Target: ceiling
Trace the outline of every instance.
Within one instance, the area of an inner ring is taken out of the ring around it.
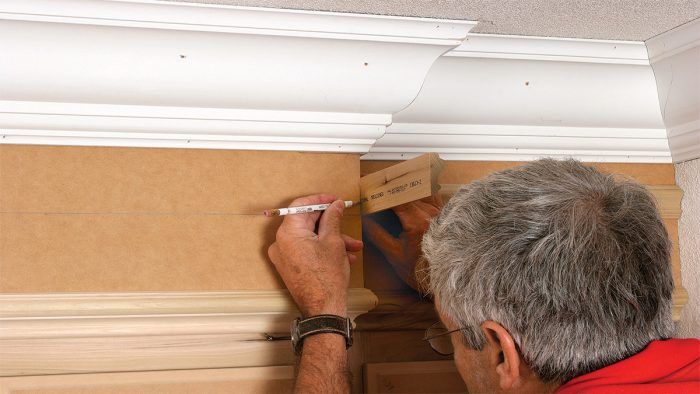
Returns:
[[[472,32],[485,33],[599,39],[643,41],[696,18],[700,17],[700,0],[489,0],[439,0],[435,1],[407,0],[378,1],[372,0],[165,0],[160,1],[181,1],[216,4],[342,12],[469,20],[481,22]]]

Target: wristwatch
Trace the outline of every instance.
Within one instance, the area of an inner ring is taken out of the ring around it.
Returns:
[[[304,319],[298,318],[292,321],[291,326],[291,341],[295,354],[300,355],[304,338],[308,336],[323,333],[334,333],[344,336],[346,341],[346,349],[350,347],[353,341],[352,334],[352,324],[350,318],[334,315],[318,315]]]

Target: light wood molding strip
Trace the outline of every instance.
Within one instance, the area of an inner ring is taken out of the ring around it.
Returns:
[[[256,290],[189,292],[134,292],[92,293],[0,294],[0,318],[71,317],[147,316],[168,315],[254,314],[297,313],[297,309],[287,290],[277,289],[264,291]],[[348,311],[358,312],[371,310],[378,302],[372,291],[362,288],[350,288],[348,292]]]
[[[676,283],[676,287],[675,285],[672,296],[673,300],[673,311],[672,313],[674,321],[679,321],[681,318],[681,313],[683,309],[688,302],[688,294],[686,290],[679,284],[681,283]]]
[[[4,394],[21,393],[28,391],[37,392],[65,392],[69,391],[86,392],[93,390],[104,394],[105,390],[111,393],[118,392],[131,392],[162,393],[176,385],[187,386],[190,390],[177,390],[178,393],[191,392],[192,389],[203,392],[200,388],[205,387],[213,390],[217,393],[226,392],[232,392],[231,387],[236,387],[236,393],[259,393],[263,390],[280,389],[290,393],[293,387],[295,376],[294,366],[270,366],[262,367],[216,369],[181,370],[148,372],[97,373],[88,375],[82,374],[76,374],[52,376],[12,377],[0,378],[0,393]]]
[[[263,291],[193,292],[9,294],[0,295],[0,376],[121,371],[212,368],[290,364],[295,360],[288,340],[268,341],[265,334],[288,335],[290,323],[299,313],[286,290]],[[376,307],[378,300],[369,289],[353,288],[348,291],[348,314],[352,319]]]
[[[268,333],[287,332],[292,319],[300,314],[286,290],[265,291],[128,293],[65,293],[14,295],[0,294],[0,339],[71,338],[159,335],[259,334]],[[355,288],[348,291],[348,313],[353,318],[372,309],[377,303],[377,297],[369,290]]]

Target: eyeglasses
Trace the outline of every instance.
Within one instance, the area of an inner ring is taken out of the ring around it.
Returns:
[[[451,330],[447,330],[439,320],[426,329],[423,340],[428,342],[432,349],[437,353],[441,355],[448,356],[454,354],[454,348],[449,334],[461,330],[462,328]]]

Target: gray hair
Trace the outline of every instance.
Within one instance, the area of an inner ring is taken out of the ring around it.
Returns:
[[[634,182],[603,174],[574,160],[559,161],[544,159],[493,174],[463,187],[446,205],[439,216],[434,219],[423,239],[423,253],[427,260],[431,291],[437,298],[442,312],[451,318],[462,330],[464,345],[481,351],[486,340],[479,326],[488,319],[497,322],[511,333],[524,359],[542,381],[562,383],[578,376],[616,362],[640,351],[652,340],[671,337],[673,326],[671,316],[673,283],[670,265],[670,240],[652,197],[644,187]]]

